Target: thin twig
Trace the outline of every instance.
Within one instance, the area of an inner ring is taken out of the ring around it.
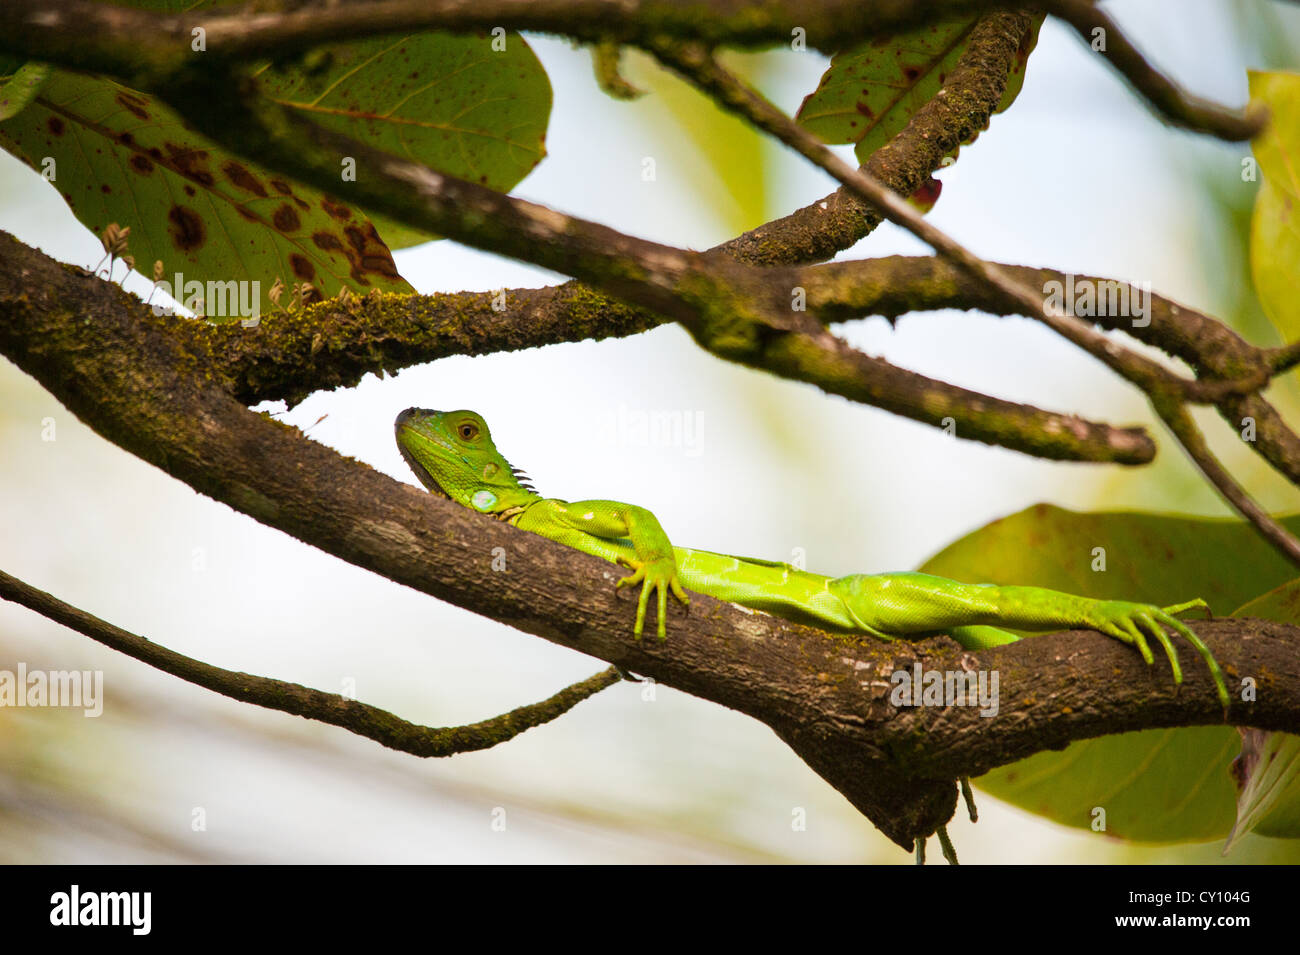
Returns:
[[[230,698],[337,726],[393,749],[424,757],[442,757],[490,748],[560,716],[585,699],[621,680],[617,668],[611,667],[544,700],[474,724],[437,728],[410,723],[378,707],[290,682],[222,669],[176,652],[112,625],[0,570],[0,598],[9,600],[153,667]]]
[[[1201,432],[1184,404],[1167,395],[1152,395],[1152,406],[1202,473],[1227,501],[1235,509],[1256,527],[1260,534],[1293,563],[1300,566],[1300,542],[1280,524],[1276,521],[1235,481],[1210,450]]]
[[[1055,0],[1049,4],[1050,11],[1074,28],[1084,43],[1094,50],[1098,44],[1104,44],[1099,51],[1147,102],[1157,114],[1173,125],[1214,135],[1227,141],[1240,141],[1252,138],[1262,130],[1267,121],[1267,112],[1261,109],[1235,110],[1189,94],[1151,65],[1112,19],[1100,8],[1087,0]]]
[[[1300,340],[1283,346],[1266,351],[1267,361],[1274,374],[1279,374],[1300,365]]]
[[[878,208],[883,216],[921,239],[954,264],[982,282],[1022,313],[1041,321],[1143,390],[1177,388],[1185,397],[1211,402],[1227,392],[1256,390],[1264,384],[1259,375],[1245,382],[1205,382],[1185,379],[1123,345],[1075,317],[1047,308],[1043,295],[1020,284],[998,266],[979,257],[926,220],[922,214],[872,176],[845,163],[820,140],[723,67],[701,45],[659,40],[649,46],[655,56],[726,108],[775,136]]]
[[[953,308],[976,309],[997,314],[1019,313],[975,279],[943,259],[933,256],[891,256],[874,259],[837,262],[799,269],[789,282],[806,289],[808,310],[826,321],[842,321],[866,315],[882,315],[892,320],[907,312]],[[1251,344],[1219,320],[1157,294],[1130,288],[1129,295],[1146,294],[1145,323],[1138,324],[1131,315],[1099,314],[1088,319],[1100,327],[1120,331],[1189,364],[1205,380],[1263,381],[1288,366],[1289,353],[1300,354],[1300,345],[1268,350]],[[1250,447],[1291,483],[1300,485],[1300,438],[1262,394],[1226,394],[1214,400],[1219,413],[1236,431],[1251,425]],[[1016,265],[999,266],[1028,285],[1045,288],[1048,282],[1089,284],[1095,289],[1125,285],[1109,279]]]

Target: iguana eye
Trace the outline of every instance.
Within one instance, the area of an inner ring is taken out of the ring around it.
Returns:
[[[463,440],[470,441],[478,435],[478,428],[472,422],[463,422],[458,427],[458,434]]]

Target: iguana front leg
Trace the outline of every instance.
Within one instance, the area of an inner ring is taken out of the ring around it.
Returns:
[[[1165,650],[1176,683],[1182,683],[1181,665],[1165,627],[1187,640],[1207,663],[1225,713],[1230,701],[1223,672],[1206,644],[1174,614],[1193,609],[1209,610],[1205,602],[1199,599],[1164,608],[1144,603],[1092,599],[1039,587],[968,584],[918,572],[852,576],[835,579],[828,584],[863,629],[884,636],[946,631],[964,645],[982,648],[1002,641],[980,632],[984,624],[1039,631],[1070,627],[1088,627],[1135,647],[1149,666],[1154,660],[1148,640],[1153,639]]]
[[[651,592],[657,595],[657,635],[660,640],[666,640],[667,598],[669,591],[685,606],[689,608],[689,600],[679,581],[675,554],[668,537],[653,513],[641,507],[608,500],[592,500],[567,503],[548,499],[529,509],[519,520],[519,526],[584,551],[628,566],[633,572],[615,585],[621,588],[642,584],[633,632],[638,640],[642,637]]]

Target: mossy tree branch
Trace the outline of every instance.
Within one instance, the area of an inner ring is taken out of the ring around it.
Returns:
[[[481,354],[583,340],[634,335],[668,321],[660,315],[619,302],[573,281],[549,288],[504,290],[505,310],[492,309],[495,293],[380,297],[346,305],[331,299],[298,312],[268,314],[256,328],[192,323],[177,331],[236,397],[248,404],[279,398],[295,402],[317,389],[355,385],[364,374],[387,372],[453,355]],[[1017,312],[981,283],[939,258],[893,256],[766,271],[776,288],[805,288],[809,313],[829,324],[880,315],[892,321],[907,313],[946,309],[976,309],[997,315]],[[1122,332],[1187,364],[1200,376],[1232,379],[1279,374],[1289,366],[1276,358],[1281,350],[1253,346],[1223,323],[1153,292],[1148,298],[1148,320],[1106,313],[1088,319],[1100,328]],[[1300,440],[1261,394],[1222,396],[1214,406],[1235,430],[1248,416],[1256,422],[1256,440],[1250,445],[1288,479],[1300,484]],[[1041,288],[1071,280],[1104,289],[1125,284],[1105,277],[1067,274],[1056,270],[1004,264],[999,267],[1026,285]],[[1134,430],[1128,453],[1115,458],[1139,463],[1149,459],[1149,440]],[[1094,427],[1078,419],[1059,418],[1058,423],[1074,431]],[[1117,449],[1125,447],[1114,433],[1105,442]]]
[[[193,684],[235,700],[337,726],[390,748],[421,757],[443,757],[486,749],[508,741],[527,730],[558,718],[582,701],[623,679],[617,669],[612,667],[565,688],[549,698],[473,724],[437,728],[413,724],[382,709],[354,699],[289,682],[220,668],[184,655],[121,628],[66,603],[0,570],[0,599],[14,602],[122,653]]]
[[[828,332],[814,317],[792,308],[791,289],[774,287],[768,275],[721,252],[695,253],[643,240],[399,159],[304,120],[293,111],[257,95],[255,82],[216,59],[174,67],[173,72],[143,75],[148,89],[163,96],[203,134],[245,157],[416,228],[572,275],[617,297],[679,321],[705,349],[725,359],[817,385],[824,390],[939,426],[956,421],[963,436],[1055,459],[1146,462],[1155,449],[1144,435],[997,399],[912,373],[858,352]],[[351,156],[366,173],[343,185],[338,175],[338,157]]]

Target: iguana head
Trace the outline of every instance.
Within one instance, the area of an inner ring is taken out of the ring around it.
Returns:
[[[497,514],[526,504],[538,498],[526,476],[512,467],[495,448],[485,421],[477,413],[467,410],[446,412],[408,407],[395,420],[396,439],[401,454],[427,489],[480,512]]]

